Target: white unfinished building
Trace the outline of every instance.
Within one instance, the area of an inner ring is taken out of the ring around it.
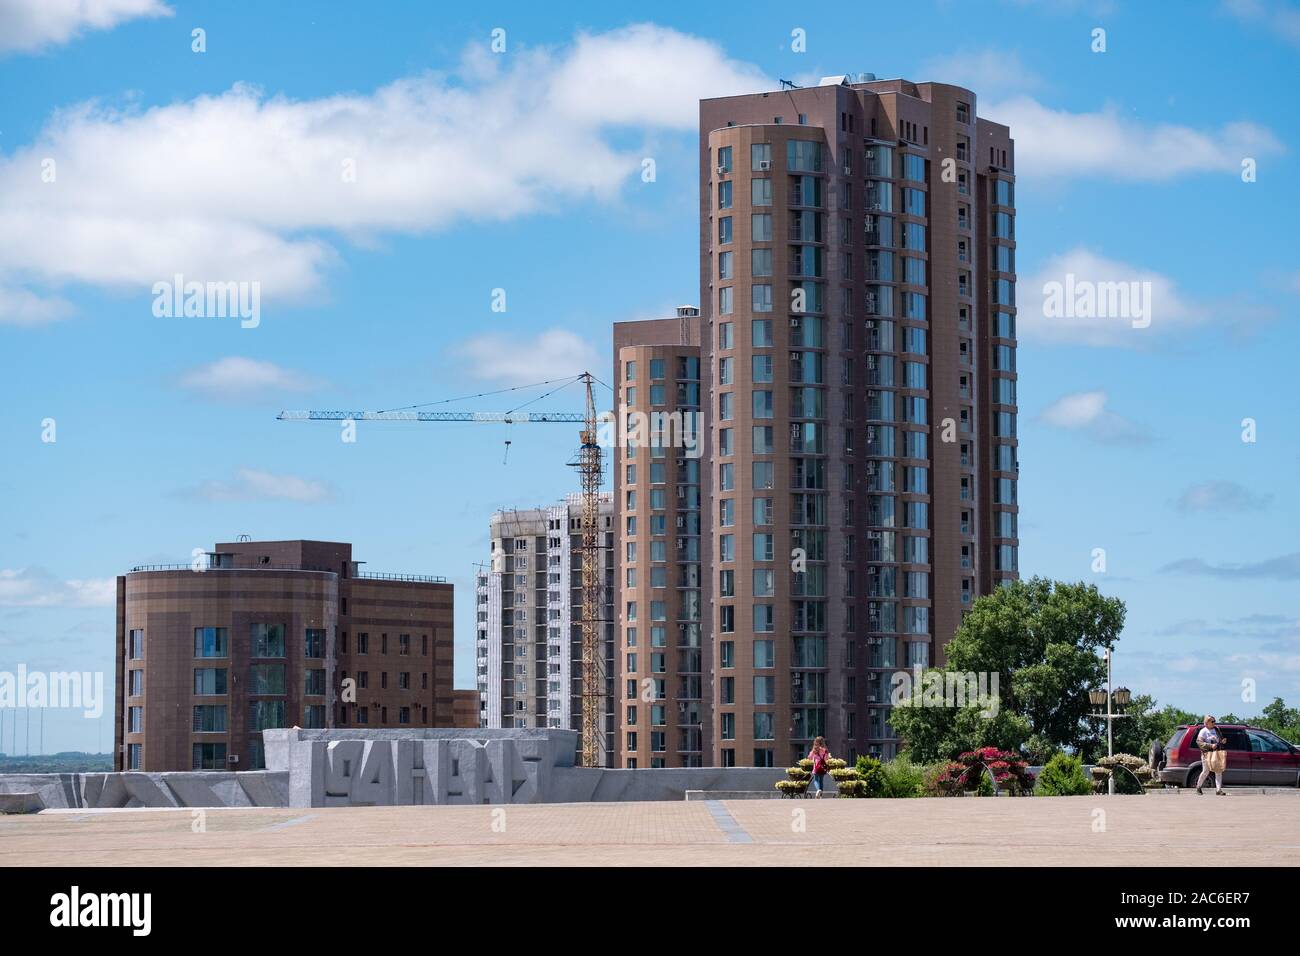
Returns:
[[[551,728],[581,730],[582,625],[581,498],[575,494],[553,507],[497,511],[490,520],[492,562],[480,570],[476,583],[476,678],[485,728]],[[604,492],[600,499],[599,522],[601,553],[601,627],[605,652],[605,766],[612,766],[614,680],[613,601],[613,495]]]

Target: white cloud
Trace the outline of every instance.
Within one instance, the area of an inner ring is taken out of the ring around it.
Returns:
[[[207,500],[224,502],[233,501],[273,500],[303,503],[318,503],[328,500],[332,497],[330,490],[324,483],[291,475],[278,474],[247,468],[239,468],[231,481],[207,481],[190,493]]]
[[[20,325],[35,325],[47,323],[68,316],[72,311],[72,305],[60,297],[39,296],[26,289],[7,286],[0,282],[0,323]]]
[[[962,86],[974,92],[980,97],[994,97],[1025,93],[1042,85],[1042,79],[1022,62],[1018,52],[986,49],[959,52],[926,60],[916,72],[923,80]],[[977,105],[977,112],[983,115],[985,110]]]
[[[1110,106],[1094,112],[1077,113],[1050,108],[1025,95],[978,107],[981,116],[1009,126],[1015,142],[1016,174],[1045,177],[1097,176],[1124,181],[1167,181],[1183,175],[1205,173],[1239,174],[1244,157],[1259,158],[1282,152],[1284,147],[1268,129],[1250,122],[1235,122],[1207,131],[1170,123],[1146,123],[1120,114],[1119,109]]]
[[[504,385],[517,385],[569,376],[601,366],[601,360],[593,346],[575,333],[561,329],[549,329],[532,338],[512,337],[503,333],[491,333],[475,337],[460,344],[455,352],[467,365],[466,370],[471,377]]]
[[[0,55],[17,51],[34,51],[47,46],[66,43],[84,30],[107,30],[131,19],[171,16],[173,11],[159,0],[0,0]]]
[[[115,578],[61,580],[43,568],[33,567],[13,570],[0,568],[0,606],[17,607],[99,607],[112,605],[116,598]]]
[[[1170,333],[1202,325],[1218,315],[1231,320],[1231,306],[1222,311],[1205,304],[1194,303],[1182,295],[1173,280],[1152,270],[1103,257],[1081,246],[1050,258],[1039,271],[1017,282],[1017,295],[1020,306],[1016,328],[1022,338],[1054,344],[1081,344],[1099,346],[1151,347]],[[1084,289],[1098,290],[1092,309],[1074,307],[1062,314],[1053,311],[1053,284],[1059,285],[1062,298],[1077,302]],[[1136,296],[1130,296],[1129,308],[1110,308],[1103,304],[1109,300],[1104,291],[1114,283],[1138,283]],[[1139,316],[1134,306],[1140,304],[1147,310],[1145,316]],[[1076,290],[1072,298],[1066,293],[1069,289]]]
[[[1186,512],[1226,512],[1237,513],[1261,510],[1268,506],[1272,496],[1257,494],[1233,481],[1212,480],[1191,485],[1183,493],[1176,504],[1179,509]]]
[[[1151,439],[1145,428],[1107,408],[1109,397],[1105,391],[1089,391],[1064,395],[1045,408],[1037,417],[1045,424],[1086,435],[1093,440],[1105,444],[1143,444]]]
[[[263,396],[275,392],[300,392],[312,390],[319,384],[312,378],[270,362],[239,356],[229,356],[185,372],[180,378],[180,384],[185,388],[226,401],[235,401]]]
[[[1300,10],[1281,0],[1224,0],[1221,6],[1229,14],[1245,22],[1254,24],[1261,27],[1270,34],[1281,37],[1291,44],[1300,46]]]
[[[654,25],[638,25],[599,35],[581,35],[563,50],[516,50],[504,58],[475,47],[456,76],[428,73],[398,80],[369,94],[343,94],[312,100],[293,100],[240,85],[220,94],[140,111],[87,103],[54,115],[32,144],[0,158],[0,280],[49,287],[73,281],[140,293],[177,272],[194,281],[260,281],[264,301],[301,297],[319,289],[339,235],[361,243],[383,234],[416,234],[463,224],[467,220],[499,220],[562,208],[578,200],[611,200],[646,155],[623,129],[691,131],[698,121],[698,98],[771,87],[756,68],[730,60],[714,44]],[[42,160],[55,160],[55,181],[42,182]]]

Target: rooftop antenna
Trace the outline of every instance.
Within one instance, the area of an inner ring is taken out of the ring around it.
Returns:
[[[237,535],[236,540],[238,542],[251,542],[251,536],[246,533],[241,533]]]
[[[779,82],[782,89],[796,89],[800,88],[797,84],[792,81],[784,79],[779,79]]]

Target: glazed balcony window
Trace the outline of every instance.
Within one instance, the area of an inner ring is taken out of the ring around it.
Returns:
[[[792,172],[821,172],[823,168],[823,151],[820,143],[816,141],[798,140],[792,139],[787,141],[787,169]]]
[[[772,169],[772,149],[771,144],[763,143],[751,144],[751,171],[765,171]]]
[[[771,206],[773,202],[772,180],[768,178],[753,178],[751,182],[751,206]]]
[[[728,280],[732,278],[734,273],[733,266],[733,252],[729,251],[719,252],[718,259],[718,278],[721,280]]]

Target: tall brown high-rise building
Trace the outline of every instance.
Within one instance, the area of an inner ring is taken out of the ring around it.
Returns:
[[[617,733],[613,750],[616,765],[629,768],[707,766],[713,763],[705,589],[710,552],[705,526],[707,468],[698,307],[679,307],[676,318],[618,323],[614,327],[616,394],[615,423],[622,433],[613,450],[616,582],[621,598],[614,603],[618,623],[615,660],[621,679],[614,682]]]
[[[219,544],[193,565],[137,568],[117,580],[117,652],[115,770],[257,770],[264,765],[261,730],[282,727],[453,727],[453,587],[440,578],[363,572],[352,558],[351,544],[297,540]]]
[[[652,404],[646,360],[660,359],[669,395],[681,394],[675,366],[688,342],[699,346],[700,401],[708,426],[700,467],[700,538],[659,577],[692,582],[693,553],[700,554],[700,644],[705,654],[705,763],[769,766],[798,758],[822,734],[837,755],[892,754],[897,746],[888,721],[892,672],[937,663],[973,599],[1017,575],[1017,481],[1013,145],[1008,128],[977,118],[974,92],[945,84],[876,79],[829,77],[816,87],[708,100],[701,102],[700,177],[701,312],[696,333],[674,336],[672,327],[654,322],[615,327],[616,387]],[[670,625],[684,590],[647,591],[642,566],[630,580],[631,553],[620,552],[620,629],[636,634],[638,679],[647,631],[664,612]],[[694,702],[668,694],[662,728],[627,700],[624,758],[682,764],[690,754],[676,747],[670,713]],[[625,547],[654,548],[656,511],[639,486],[635,505],[623,499]],[[673,527],[666,540],[670,555],[682,554]],[[643,617],[646,601],[666,603]]]

